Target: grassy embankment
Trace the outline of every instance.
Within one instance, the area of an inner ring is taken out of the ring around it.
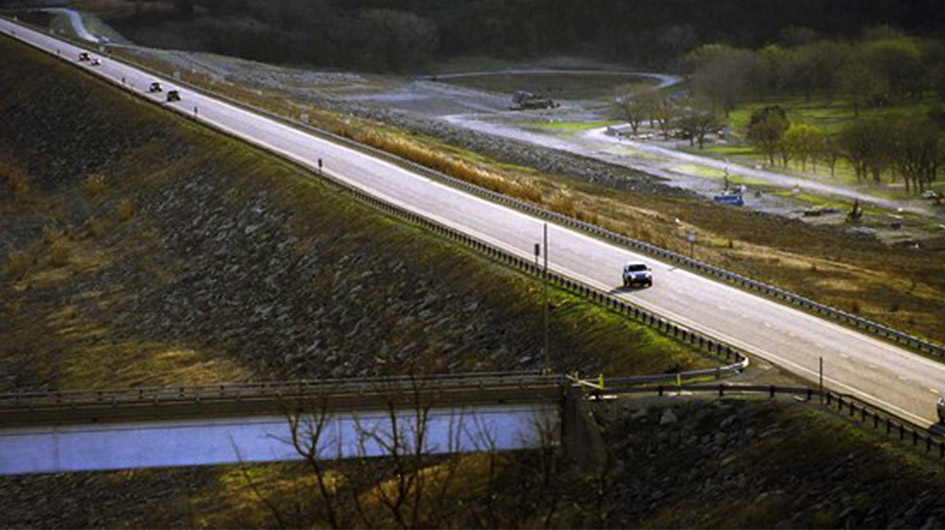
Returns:
[[[706,203],[695,199],[665,197],[657,192],[620,190],[592,184],[564,175],[546,174],[473,153],[440,140],[357,117],[330,112],[293,101],[287,94],[269,91],[256,91],[232,85],[214,85],[198,76],[191,79],[234,97],[291,118],[306,113],[312,125],[345,135],[488,188],[680,252],[689,252],[685,235],[692,226],[700,235],[697,255],[702,260],[933,340],[945,342],[945,328],[941,321],[945,310],[945,283],[940,256],[890,248],[878,242],[852,238],[841,229],[818,227]],[[626,170],[626,178],[633,180],[633,173]],[[158,63],[150,63],[157,68],[168,68]],[[616,174],[625,170],[614,168]]]
[[[181,384],[250,379],[436,371],[529,369],[541,367],[541,289],[536,281],[351,201],[287,163],[117,92],[52,59],[5,40],[0,43],[8,65],[0,75],[0,110],[6,118],[0,129],[3,149],[0,167],[0,264],[0,371],[4,390],[48,387],[67,389],[128,385]],[[556,369],[612,373],[649,373],[709,363],[675,342],[563,292],[552,290],[551,340]]]

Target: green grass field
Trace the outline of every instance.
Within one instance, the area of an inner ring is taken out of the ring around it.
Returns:
[[[845,125],[857,117],[856,110],[852,102],[842,99],[829,100],[822,98],[817,98],[807,101],[802,97],[777,97],[743,104],[730,112],[726,120],[736,134],[744,135],[752,113],[766,106],[778,105],[785,109],[791,122],[809,124],[829,133],[839,132]],[[860,107],[858,116],[900,116],[914,118],[924,117],[930,108],[940,102],[935,98],[927,97],[920,100],[913,100],[881,108]]]

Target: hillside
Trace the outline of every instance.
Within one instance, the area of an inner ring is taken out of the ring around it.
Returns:
[[[537,369],[541,367],[541,292],[535,281],[361,206],[283,162],[113,90],[70,67],[5,41],[0,43],[7,65],[0,74],[0,213],[0,389],[58,388],[430,372]],[[551,340],[557,369],[657,374],[671,368],[708,363],[648,331],[561,293],[553,293]]]
[[[418,372],[539,368],[542,323],[539,286],[528,278],[357,203],[273,157],[152,107],[25,47],[0,39],[5,66],[0,72],[0,370],[0,391]],[[436,461],[418,471],[434,483],[452,469],[454,480],[434,504],[421,508],[423,527],[648,527],[699,526],[776,527],[939,526],[945,519],[945,501],[933,493],[945,488],[941,462],[924,459],[817,406],[785,401],[667,399],[659,402],[625,402],[598,413],[609,448],[609,464],[600,472],[571,468],[549,453],[527,452]],[[0,477],[0,527],[327,527],[310,470],[295,464],[283,464]],[[556,370],[650,373],[710,363],[680,346],[580,300],[554,292],[551,330]],[[366,501],[369,525],[352,513],[351,526],[398,527],[377,496],[399,476],[377,458],[370,479],[352,490]],[[332,477],[341,476],[365,462],[331,467]]]

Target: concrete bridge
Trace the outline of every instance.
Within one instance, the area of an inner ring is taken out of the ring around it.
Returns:
[[[595,464],[601,443],[588,419],[580,394],[563,377],[532,374],[472,374],[434,377],[409,377],[115,390],[106,391],[0,394],[0,474],[40,473],[298,460],[307,454],[320,459],[357,458],[416,453],[437,454],[555,447],[581,464]]]

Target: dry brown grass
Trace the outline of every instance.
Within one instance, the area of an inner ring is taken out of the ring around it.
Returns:
[[[12,251],[8,258],[8,267],[7,265],[8,274],[15,277],[19,277],[23,275],[29,270],[31,263],[28,257],[24,252],[18,251]]]
[[[50,263],[55,267],[61,267],[67,265],[70,255],[70,249],[65,238],[64,237],[52,241],[49,245],[49,249]]]
[[[401,157],[429,168],[496,192],[531,202],[541,202],[542,197],[540,191],[533,187],[516,181],[508,175],[478,167],[468,162],[436,151],[420,143],[382,133],[368,132],[360,129],[342,128],[337,133],[354,140]]]
[[[127,198],[121,200],[116,208],[116,212],[119,222],[125,222],[131,219],[137,213],[137,208],[134,202]]]
[[[88,176],[83,184],[83,189],[88,196],[91,197],[97,196],[102,194],[109,189],[104,175],[98,174],[93,174]]]
[[[18,200],[24,200],[29,197],[30,189],[30,184],[28,176],[19,166],[13,164],[6,160],[0,159],[0,179],[2,179],[11,187],[14,197]]]

